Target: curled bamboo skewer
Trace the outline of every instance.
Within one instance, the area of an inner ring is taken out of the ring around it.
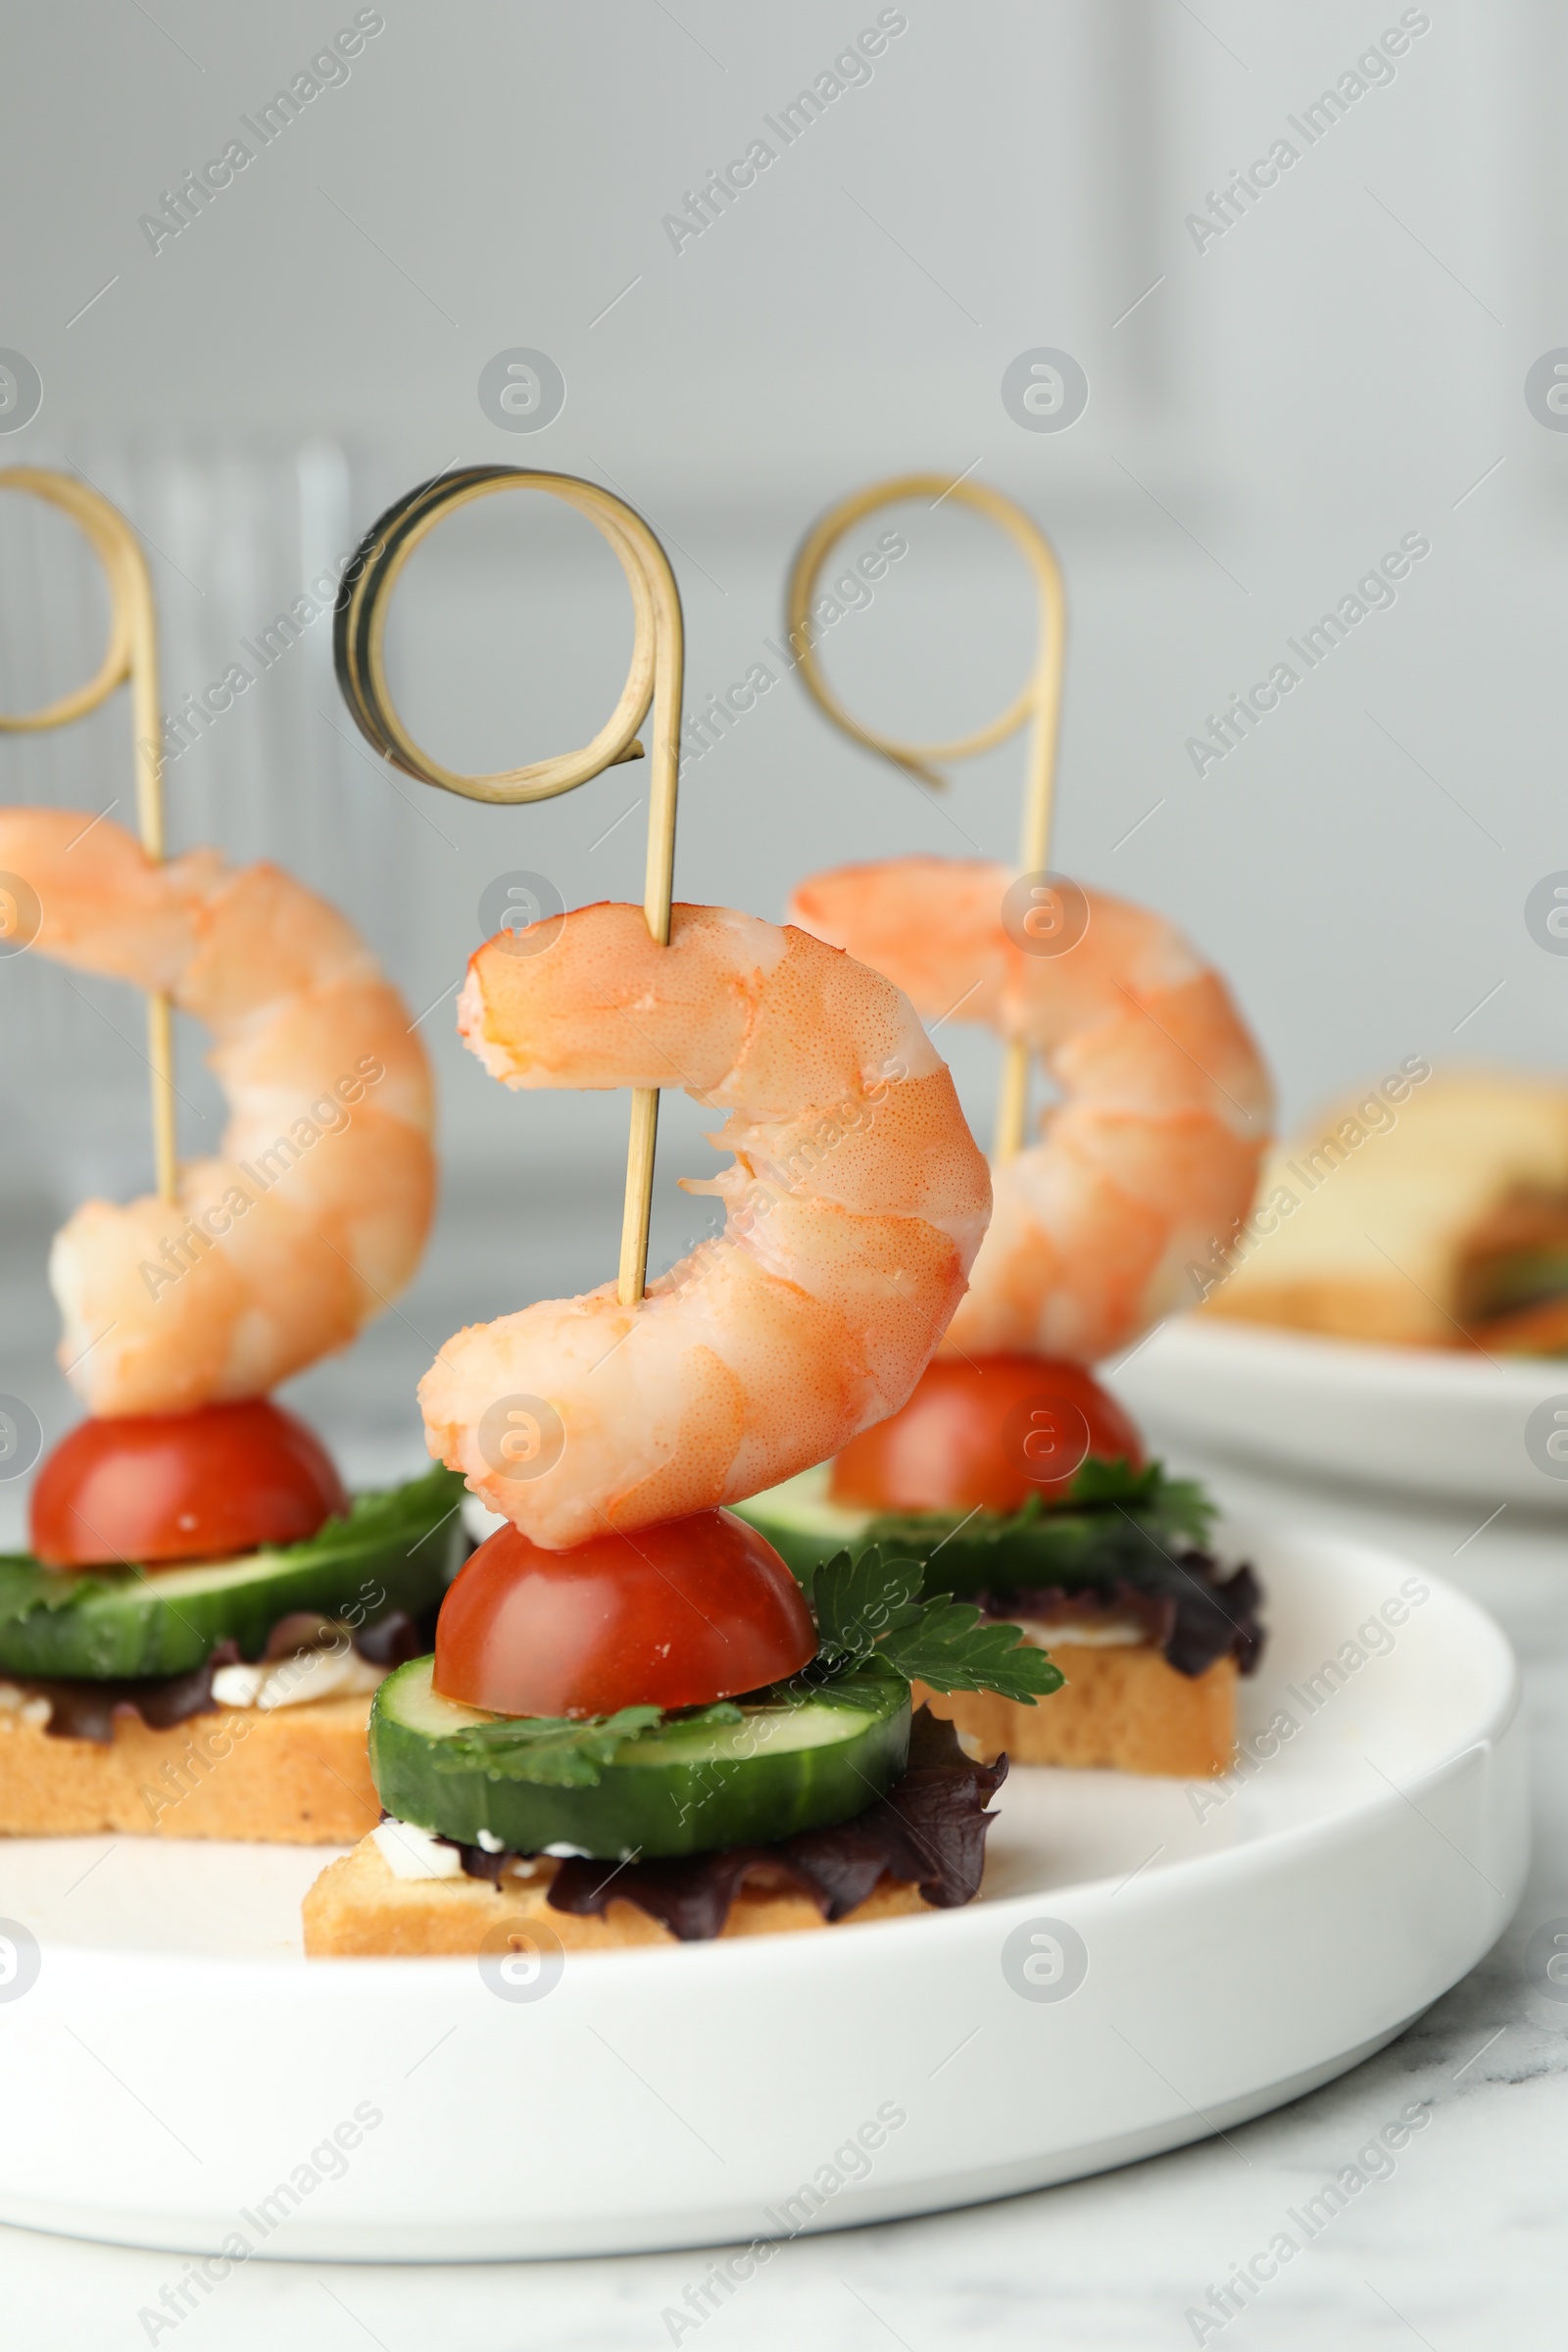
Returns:
[[[574,789],[614,763],[646,756],[636,731],[654,709],[644,910],[654,940],[669,943],[684,648],[680,597],[667,557],[653,530],[633,509],[597,485],[568,475],[512,467],[476,466],[424,484],[389,509],[367,535],[346,573],[334,617],[334,657],[339,684],[356,722],[377,753],[405,774],[471,799],[504,805],[547,799]],[[515,488],[540,490],[572,506],[598,527],[620,562],[633,601],[634,640],[628,677],[609,719],[585,748],[510,770],[471,776],[447,768],[413,741],[393,706],[385,675],[384,636],[391,592],[413,551],[444,516],[479,498]],[[617,1295],[622,1305],[634,1305],[644,1294],[660,1092],[633,1090]]]
[[[0,713],[0,732],[33,733],[67,725],[100,707],[121,684],[129,681],[139,834],[147,856],[161,862],[166,858],[155,607],[148,569],[132,525],[105,497],[74,475],[44,468],[17,467],[0,471],[0,489],[22,490],[63,510],[79,525],[102,562],[110,592],[111,623],[108,649],[97,674],[85,685],[31,713]],[[151,1106],[157,1193],[170,1205],[178,1199],[172,1007],[168,995],[153,991],[148,998],[148,1056],[151,1078]]]
[[[957,761],[991,748],[1029,724],[1019,871],[1043,875],[1048,866],[1065,653],[1066,604],[1063,580],[1053,546],[1037,524],[1015,503],[982,484],[930,473],[910,473],[876,482],[840,500],[814,522],[794,559],[787,591],[787,627],[805,684],[826,715],[852,739],[888,758],[922,783],[941,789],[947,783],[938,763]],[[964,737],[923,745],[881,734],[856,719],[826,682],[807,623],[818,577],[842,538],[862,517],[901,501],[923,496],[935,503],[951,498],[989,517],[1023,551],[1040,594],[1040,635],[1035,664],[1019,695],[997,718]],[[993,1158],[1003,1164],[1023,1149],[1027,1120],[1030,1053],[1024,1040],[1013,1040],[1006,1049]]]

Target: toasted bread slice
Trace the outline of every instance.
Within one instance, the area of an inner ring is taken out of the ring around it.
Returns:
[[[403,1879],[393,1874],[373,1838],[365,1837],[351,1853],[330,1863],[308,1891],[303,1908],[306,1952],[312,1957],[473,1955],[503,1946],[508,1928],[566,1949],[608,1949],[675,1942],[668,1929],[630,1902],[612,1898],[602,1917],[554,1911],[546,1899],[558,1865],[542,1856],[527,1866],[530,1876],[509,1875],[497,1883],[469,1878]],[[793,1886],[765,1889],[749,1883],[734,1896],[722,1934],[725,1937],[817,1930],[827,1925],[814,1903]],[[925,1906],[917,1888],[884,1877],[871,1895],[836,1925],[844,1926],[921,1911]]]
[[[1138,1774],[1200,1778],[1227,1772],[1236,1755],[1236,1660],[1224,1656],[1195,1678],[1177,1672],[1152,1642],[1102,1646],[1053,1641],[1050,1653],[1066,1677],[1065,1686],[1038,1704],[1018,1703],[988,1692],[935,1693],[917,1681],[912,1698],[946,1719],[987,1759],[1004,1750],[1011,1762],[1117,1770]]]
[[[197,1715],[167,1729],[151,1729],[132,1713],[116,1715],[112,1742],[56,1737],[15,1711],[0,1712],[0,1835],[54,1837],[113,1832],[153,1837],[309,1844],[342,1844],[361,1838],[379,1821],[381,1808],[370,1778],[367,1749],[368,1695],[346,1694],[268,1711],[240,1707]]]
[[[1488,1269],[1522,1250],[1568,1244],[1568,1087],[1497,1072],[1456,1070],[1409,1087],[1402,1078],[1336,1105],[1270,1161],[1229,1271],[1202,1302],[1205,1314],[1395,1345],[1461,1347],[1471,1344],[1473,1323],[1497,1309],[1487,1304]]]

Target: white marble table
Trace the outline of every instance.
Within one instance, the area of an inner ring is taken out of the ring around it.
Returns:
[[[1530,1932],[1568,1909],[1568,1526],[1503,1514],[1476,1535],[1487,1510],[1424,1512],[1402,1499],[1290,1487],[1235,1465],[1195,1463],[1228,1503],[1380,1540],[1459,1583],[1501,1620],[1524,1662],[1535,1779],[1538,1854],[1516,1926],[1487,1960],[1398,2041],[1355,2073],[1289,2108],[1219,2138],[1104,2177],[956,2214],[794,2241],[763,2271],[690,2326],[709,2259],[699,2253],[464,2270],[254,2264],[233,2274],[174,2324],[160,2325],[178,2306],[182,2260],[0,2230],[6,2341],[32,2352],[93,2352],[177,2338],[181,2352],[270,2352],[283,2339],[299,2352],[423,2352],[435,2342],[461,2341],[468,2352],[615,2352],[701,2340],[702,2352],[959,2347],[1144,2347],[1195,2343],[1210,2287],[1267,2244],[1285,2217],[1413,2099],[1430,2103],[1431,2125],[1246,2308],[1200,2336],[1227,2349],[1429,2345],[1431,2352],[1544,2352],[1564,2342],[1561,2281],[1568,2253],[1561,2154],[1568,2126],[1568,2004],[1557,2032],[1526,1993],[1520,1960]]]

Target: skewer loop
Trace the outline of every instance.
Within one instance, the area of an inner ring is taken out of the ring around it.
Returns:
[[[619,498],[577,476],[505,466],[472,466],[421,485],[388,510],[366,536],[345,574],[334,616],[334,659],[338,681],[351,713],[371,746],[401,773],[470,799],[503,805],[544,800],[574,789],[613,764],[645,756],[636,731],[654,709],[644,910],[652,937],[667,945],[670,927],[684,648],[680,595],[665,552],[646,520]],[[470,776],[446,767],[414,741],[393,705],[385,674],[384,637],[391,593],[414,551],[443,517],[478,499],[511,489],[540,490],[573,507],[599,529],[620,563],[633,602],[634,643],[626,683],[609,718],[586,747],[508,770]],[[659,1090],[634,1090],[617,1290],[622,1305],[636,1305],[644,1291],[658,1118]]]
[[[103,564],[110,595],[110,641],[98,672],[86,684],[28,714],[0,713],[0,732],[36,733],[67,725],[101,706],[122,682],[130,685],[139,835],[147,856],[161,862],[166,857],[156,616],[148,568],[132,525],[109,501],[76,476],[51,469],[25,466],[0,470],[0,488],[26,492],[66,512],[83,531]],[[169,996],[152,992],[148,998],[148,1054],[157,1192],[171,1205],[178,1198],[172,1012]]]
[[[868,485],[837,502],[814,522],[794,559],[787,591],[787,628],[807,687],[829,719],[854,740],[888,758],[922,784],[941,789],[947,783],[939,765],[969,758],[1002,743],[1030,724],[1019,866],[1023,874],[1044,875],[1048,865],[1065,655],[1066,600],[1060,566],[1048,537],[1014,501],[980,483],[929,473],[908,473]],[[921,496],[938,505],[950,498],[988,517],[1019,546],[1035,578],[1040,600],[1040,637],[1033,670],[1013,702],[992,721],[964,736],[937,743],[917,743],[882,734],[857,720],[826,682],[809,629],[808,616],[818,577],[840,542],[857,522],[888,506]],[[1029,1058],[1027,1044],[1016,1040],[1007,1046],[993,1156],[1001,1165],[1023,1148],[1027,1120]]]

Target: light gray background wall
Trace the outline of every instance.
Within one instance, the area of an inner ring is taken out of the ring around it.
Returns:
[[[384,30],[194,222],[154,255],[138,223],[356,14],[289,0],[261,11],[89,5],[11,16],[0,141],[0,198],[10,229],[0,338],[39,369],[44,405],[0,462],[75,464],[122,502],[152,542],[170,701],[201,685],[399,490],[456,461],[494,460],[591,474],[642,506],[667,540],[687,608],[691,700],[741,675],[777,624],[789,552],[817,509],[863,478],[912,466],[977,473],[1022,500],[1058,543],[1073,606],[1055,862],[1168,911],[1234,980],[1277,1068],[1287,1112],[1411,1052],[1559,1064],[1566,967],[1526,932],[1527,892],[1568,859],[1559,764],[1567,442],[1526,408],[1529,366],[1567,338],[1559,124],[1568,26],[1549,0],[1435,0],[1396,68],[1310,148],[1286,121],[1339,81],[1402,9],[1169,0],[909,0],[906,30],[721,220],[677,254],[660,222],[877,17],[843,0],[739,10],[710,0],[386,4]],[[625,766],[547,808],[497,813],[387,778],[349,737],[320,622],[170,774],[172,836],[280,856],[353,910],[419,1010],[458,978],[486,880],[514,865],[546,871],[568,902],[638,892],[641,770]],[[614,564],[585,526],[520,500],[459,519],[415,560],[394,625],[394,678],[415,732],[455,764],[505,764],[586,739],[619,687],[630,625]],[[441,1065],[449,1205],[418,1292],[314,1391],[352,1447],[409,1442],[408,1384],[452,1322],[612,1270],[623,1102],[507,1097],[459,1050],[439,1002],[423,1025]],[[1017,746],[960,773],[942,805],[831,734],[789,681],[686,780],[677,888],[775,915],[798,873],[840,858],[916,848],[1010,856],[1016,831]],[[5,1363],[62,1425],[40,1254],[49,1224],[90,1184],[128,1189],[147,1177],[134,1005],[20,957],[0,966],[8,1232]],[[904,514],[910,556],[831,642],[834,676],[882,722],[941,734],[988,717],[1022,672],[1032,621],[1021,568],[953,505]],[[0,499],[0,696],[24,708],[86,672],[102,625],[96,590],[63,524]],[[1433,553],[1241,749],[1198,777],[1185,741],[1408,531]],[[0,796],[100,808],[127,788],[127,719],[117,708],[62,741],[0,740]],[[480,368],[514,345],[550,353],[567,384],[563,413],[539,434],[506,433],[480,411]],[[1007,362],[1043,344],[1078,358],[1092,397],[1070,431],[1023,431],[999,394]],[[1281,135],[1306,151],[1246,218],[1199,250],[1185,217]],[[710,1164],[684,1104],[666,1123],[655,1254],[675,1253],[703,1221],[673,1177]],[[948,1032],[977,1128],[989,1124],[995,1054]],[[214,1112],[188,1038],[184,1085]]]

